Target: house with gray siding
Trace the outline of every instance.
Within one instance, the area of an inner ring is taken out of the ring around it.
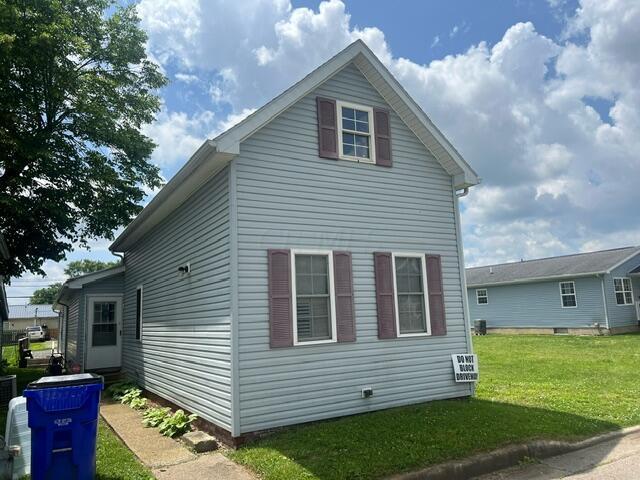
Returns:
[[[198,415],[231,439],[267,429],[438,399],[470,396],[474,385],[455,381],[451,355],[472,352],[466,301],[458,199],[479,181],[477,175],[363,42],[357,41],[231,129],[211,140],[207,140],[112,244],[110,250],[123,254],[121,370],[148,391]]]
[[[612,334],[638,331],[640,322],[640,247],[627,247],[608,250],[471,268],[466,270],[467,290],[472,326],[475,320],[486,320],[488,332],[505,333],[535,333]]]

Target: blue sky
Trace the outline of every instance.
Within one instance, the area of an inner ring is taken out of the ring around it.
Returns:
[[[366,42],[484,179],[462,203],[465,252],[468,264],[476,265],[640,243],[640,189],[636,188],[640,170],[640,38],[640,5],[635,0],[562,0],[501,2],[455,1],[405,1],[401,2],[252,0],[233,2],[221,0],[141,0],[138,5],[143,27],[149,35],[148,52],[161,66],[172,83],[161,92],[163,107],[155,123],[144,128],[158,145],[152,160],[160,166],[164,177],[169,179],[199,145],[247,115],[357,38]],[[14,304],[34,288],[62,278],[63,263],[46,262],[47,279],[25,276],[8,289]],[[83,258],[111,259],[107,240],[95,240],[90,251],[80,250],[69,253],[68,260]]]

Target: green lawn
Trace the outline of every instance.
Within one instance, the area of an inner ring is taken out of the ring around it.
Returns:
[[[153,479],[151,472],[142,465],[133,454],[101,419],[99,425],[97,444],[96,480],[132,480]],[[17,390],[20,394],[28,383],[41,377],[43,373],[43,368],[30,368],[22,369],[10,367],[6,374],[16,374]],[[0,409],[0,425],[3,433],[6,420],[6,409]]]
[[[268,480],[311,479],[367,479],[415,469],[493,449],[506,444],[540,438],[559,439],[575,439],[640,423],[640,384],[636,367],[640,364],[640,334],[613,337],[491,336],[474,338],[474,347],[479,356],[481,377],[475,399],[441,401],[383,411],[288,429],[230,454],[232,459],[249,467]]]

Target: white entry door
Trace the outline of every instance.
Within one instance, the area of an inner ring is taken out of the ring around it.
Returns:
[[[122,298],[118,296],[88,296],[87,301],[88,328],[86,364],[85,370],[121,367],[122,331]]]

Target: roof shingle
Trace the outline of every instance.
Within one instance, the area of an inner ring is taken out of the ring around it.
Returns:
[[[467,286],[474,286],[532,281],[536,279],[584,275],[594,273],[602,273],[607,271],[617,264],[636,253],[640,253],[640,247],[626,247],[593,252],[546,258],[494,265],[470,268],[466,269]]]

